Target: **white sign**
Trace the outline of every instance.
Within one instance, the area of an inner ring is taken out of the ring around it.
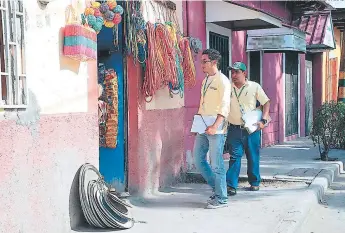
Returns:
[[[248,36],[247,45],[247,51],[269,50],[288,50],[306,52],[306,43],[304,38],[301,38],[295,35],[289,34],[287,35],[276,35],[254,36]]]

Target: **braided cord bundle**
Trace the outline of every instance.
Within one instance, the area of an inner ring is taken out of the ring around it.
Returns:
[[[159,69],[159,75],[163,86],[169,85],[170,82],[172,84],[171,85],[175,87],[178,83],[176,75],[177,71],[176,72],[175,57],[174,45],[173,42],[168,38],[170,37],[169,32],[166,27],[166,26],[162,24],[158,24],[156,27],[155,32],[156,37],[157,53],[158,62],[161,69]]]
[[[178,43],[177,35],[175,27],[173,23],[167,22],[167,26],[169,33],[170,40],[172,41],[175,53],[174,56],[174,68],[176,69],[176,73],[175,73],[177,80],[177,85],[173,85],[173,83],[169,84],[170,93],[173,94],[180,94],[181,99],[182,98],[184,93],[184,72],[181,63],[183,58],[180,51]],[[177,92],[173,92],[176,91],[177,89]]]
[[[161,81],[160,83],[158,72],[157,74],[158,66],[158,61],[156,58],[156,51],[155,36],[155,32],[154,25],[149,22],[146,24],[147,30],[148,52],[148,57],[146,63],[146,67],[145,76],[143,84],[143,92],[145,97],[145,101],[147,102],[151,102],[155,93],[160,87]]]
[[[182,55],[183,59],[182,64],[184,75],[184,79],[185,85],[187,88],[191,88],[195,86],[196,84],[196,72],[193,59],[192,53],[190,48],[190,44],[188,38],[182,38],[179,42],[179,47],[182,53]]]

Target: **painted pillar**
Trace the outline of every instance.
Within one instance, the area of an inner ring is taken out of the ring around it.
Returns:
[[[284,104],[283,102],[285,97],[284,86],[284,82],[282,70],[283,64],[282,53],[264,53],[263,57],[262,84],[264,90],[270,99],[270,114],[272,121],[267,128],[263,130],[263,147],[283,142],[284,140],[284,115],[283,108]]]
[[[194,137],[190,134],[189,130],[191,126],[194,114],[196,114],[199,106],[201,85],[204,76],[201,70],[201,66],[200,62],[201,58],[201,52],[195,56],[195,63],[197,82],[195,87],[191,89],[185,89],[185,112],[186,110],[185,119],[185,160],[189,165],[193,164],[192,152],[194,141]],[[205,1],[184,1],[183,3],[184,21],[184,32],[185,36],[195,37],[200,39],[205,50],[206,46],[206,25],[205,20],[206,16]]]
[[[233,31],[231,40],[232,40],[231,54],[232,58],[232,62],[240,61],[246,64],[247,64],[248,59],[247,61],[246,44],[246,37],[247,31]]]

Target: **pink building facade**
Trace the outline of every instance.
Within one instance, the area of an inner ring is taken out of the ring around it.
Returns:
[[[204,48],[214,48],[230,59],[221,61],[230,64],[236,61],[241,61],[248,65],[248,78],[261,84],[271,101],[270,115],[273,121],[262,132],[262,146],[264,147],[285,142],[295,138],[308,135],[309,122],[314,108],[320,105],[320,90],[316,87],[321,84],[322,65],[317,65],[321,61],[321,52],[307,48],[306,29],[296,26],[293,22],[294,16],[293,9],[299,6],[282,1],[234,1],[230,2],[204,1],[185,1],[184,6],[184,32],[187,36],[200,38]],[[194,170],[192,154],[194,139],[188,131],[191,125],[191,120],[197,109],[200,94],[199,92],[203,75],[200,71],[197,75],[198,81],[196,88],[186,91],[186,111],[185,120],[186,124],[185,143],[187,170]],[[313,51],[311,58],[307,62],[306,56]],[[217,45],[217,41],[223,41],[222,46]],[[229,45],[224,51],[224,42]],[[315,65],[309,67],[312,59]],[[283,43],[275,42],[278,40],[286,42]],[[306,64],[311,70],[307,71]],[[201,59],[197,57],[196,63]],[[275,37],[271,42],[266,42]]]

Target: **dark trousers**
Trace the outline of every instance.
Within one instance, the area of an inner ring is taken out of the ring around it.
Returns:
[[[238,185],[238,181],[241,168],[241,159],[244,153],[246,154],[247,162],[247,170],[248,180],[251,186],[259,186],[261,180],[260,175],[260,153],[261,135],[261,131],[257,131],[251,134],[249,134],[246,130],[239,127],[230,125],[228,131],[227,140],[229,148],[229,152],[231,156],[229,163],[229,168],[226,175],[227,185],[228,186],[236,189]]]

